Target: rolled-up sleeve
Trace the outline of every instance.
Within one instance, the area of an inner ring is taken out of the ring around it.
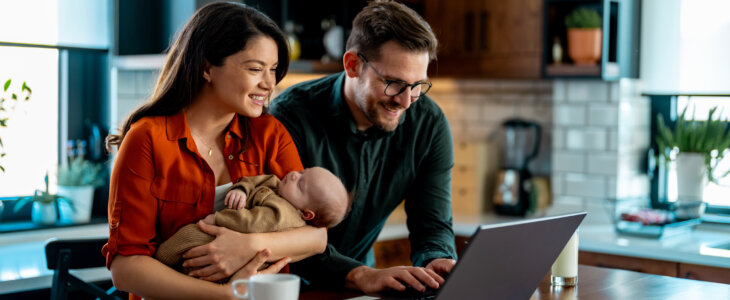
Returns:
[[[117,155],[110,181],[110,192],[108,205],[109,223],[109,240],[102,250],[106,258],[106,267],[110,268],[112,260],[118,254],[125,255],[153,255],[156,248],[154,240],[156,235],[157,209],[157,200],[150,192],[150,187],[155,175],[152,146],[152,132],[143,126],[133,126],[126,135]]]

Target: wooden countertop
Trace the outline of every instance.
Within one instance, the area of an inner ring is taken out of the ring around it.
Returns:
[[[549,274],[545,276],[533,294],[529,299],[534,300],[557,299],[563,300],[578,299],[676,299],[680,300],[695,299],[730,299],[730,285],[641,273],[615,269],[609,269],[580,265],[579,270],[579,279],[577,287],[551,287]],[[350,291],[308,291],[300,294],[299,300],[317,300],[360,298],[362,294]],[[490,295],[477,295],[474,299],[488,299]]]

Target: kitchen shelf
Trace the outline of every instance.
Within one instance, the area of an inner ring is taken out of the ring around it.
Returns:
[[[550,64],[545,66],[545,74],[548,76],[557,76],[561,77],[566,76],[582,76],[588,77],[592,76],[601,77],[601,69],[599,65],[592,65],[594,66],[586,65],[564,64]]]

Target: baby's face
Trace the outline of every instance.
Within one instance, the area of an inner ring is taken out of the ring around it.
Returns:
[[[295,207],[301,210],[310,208],[313,200],[319,198],[326,184],[329,172],[324,169],[314,167],[316,168],[310,168],[297,172],[290,172],[282,179],[279,185],[279,194],[288,201]]]

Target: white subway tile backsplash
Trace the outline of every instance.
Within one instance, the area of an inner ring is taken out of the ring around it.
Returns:
[[[618,164],[619,158],[617,152],[597,153],[594,152],[589,154],[586,159],[587,163],[587,168],[588,174],[608,175],[614,175],[618,174],[618,170],[619,168]]]
[[[610,102],[615,103],[619,102],[621,97],[620,88],[620,83],[618,82],[611,82],[610,85],[609,90],[610,96]]]
[[[566,135],[566,148],[569,150],[607,150],[607,136],[608,134],[606,129],[592,128],[587,129],[568,129]]]
[[[560,151],[553,149],[552,166],[554,172],[563,172],[582,173],[586,171],[586,154],[581,152],[570,152]]]
[[[562,206],[573,206],[578,207],[583,210],[584,205],[583,198],[579,197],[569,196],[554,194],[553,204],[558,204]]]
[[[557,103],[564,102],[567,100],[566,86],[567,84],[565,80],[554,80],[553,83],[552,93],[553,97],[553,102]]]
[[[615,199],[617,195],[617,181],[616,177],[611,178],[607,179],[607,195],[608,199]]]
[[[595,176],[572,174],[567,174],[565,180],[565,194],[571,196],[585,197],[604,198],[606,197],[606,179],[601,176]]]
[[[500,123],[506,119],[511,118],[517,115],[517,106],[511,105],[506,105],[498,103],[487,103],[481,106],[481,110],[483,118],[481,119],[487,122]]]
[[[614,129],[609,129],[608,132],[608,150],[611,151],[617,151],[619,147],[619,145],[618,130]]]
[[[558,173],[553,173],[551,177],[551,189],[553,194],[556,195],[560,195],[564,193],[564,181],[563,176]]]
[[[553,141],[552,148],[553,146],[553,151],[559,150],[563,150],[565,147],[565,130],[561,128],[555,127],[552,129]]]
[[[544,127],[550,127],[552,123],[553,117],[552,105],[546,104],[536,104],[532,105],[521,105],[517,107],[518,111],[517,116],[524,119],[536,121],[543,126],[543,130],[550,129]]]
[[[588,106],[588,125],[613,127],[618,126],[618,121],[619,117],[618,110],[616,105],[606,104],[593,104]]]
[[[568,102],[608,102],[609,93],[608,90],[608,83],[601,81],[588,81],[582,80],[580,81],[574,80],[567,82],[566,94]]]
[[[554,113],[553,120],[554,124],[558,125],[567,126],[580,126],[585,125],[586,121],[586,107],[583,105],[565,105],[561,104],[559,105],[555,105],[553,112]]]

